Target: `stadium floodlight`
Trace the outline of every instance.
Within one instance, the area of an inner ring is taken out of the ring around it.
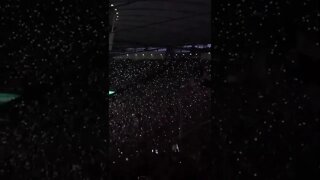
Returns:
[[[17,98],[18,96],[19,98],[19,95],[10,93],[0,93],[0,104],[3,104],[11,101]]]
[[[108,95],[111,95],[115,93],[115,91],[109,91]]]

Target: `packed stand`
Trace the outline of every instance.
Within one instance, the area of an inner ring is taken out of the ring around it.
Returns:
[[[208,150],[210,138],[210,89],[208,85],[204,83],[205,80],[210,81],[210,60],[187,58],[181,58],[173,60],[144,60],[140,61],[126,60],[126,66],[119,60],[114,60],[110,68],[112,72],[111,85],[117,93],[117,87],[123,87],[122,84],[127,84],[126,89],[109,98],[110,136],[111,156],[114,169],[128,166],[127,171],[146,167],[133,166],[137,161],[143,164],[149,161],[157,162],[158,167],[152,166],[150,173],[160,169],[158,168],[168,166],[167,162],[159,160],[155,160],[156,156],[175,157],[180,153],[184,155],[187,159],[195,162],[199,160],[199,157],[192,159],[191,156],[202,152],[201,147]],[[191,162],[184,161],[182,162],[180,157],[178,163],[182,163],[186,166]],[[203,133],[199,133],[202,129]],[[199,174],[199,170],[195,174]]]

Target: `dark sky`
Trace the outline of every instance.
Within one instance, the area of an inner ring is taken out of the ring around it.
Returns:
[[[210,43],[210,31],[211,33],[210,22],[211,17],[210,13],[211,5],[211,0],[196,0],[182,1],[178,0],[164,1],[159,1],[155,0],[147,1],[139,0],[141,1],[133,1],[126,3],[128,1],[111,1],[117,10],[119,18],[116,22],[115,48],[131,47],[158,46],[175,45],[199,43]]]

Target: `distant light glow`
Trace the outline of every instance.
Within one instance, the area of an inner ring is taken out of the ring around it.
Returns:
[[[109,91],[108,95],[111,95],[115,93],[115,91]]]
[[[16,94],[6,93],[0,93],[0,104],[6,103],[15,99],[20,96]]]
[[[167,49],[165,48],[161,48],[156,50],[159,52],[166,52]]]

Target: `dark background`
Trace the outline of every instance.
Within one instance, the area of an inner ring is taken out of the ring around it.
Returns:
[[[48,2],[40,1],[6,0],[0,2],[0,48],[1,70],[0,91],[20,94],[20,98],[1,106],[1,112],[0,137],[0,179],[98,179],[106,176],[108,148],[107,144],[108,134],[106,117],[107,113],[107,63],[106,59],[108,46],[107,41],[108,8],[100,1],[53,1]]]
[[[212,34],[214,47],[213,82],[214,86],[213,107],[214,147],[217,147],[217,154],[213,156],[213,170],[219,179],[314,179],[319,176],[320,161],[319,156],[319,94],[319,59],[320,55],[319,36],[319,2],[311,0],[307,1],[249,1],[243,0],[238,2],[230,1],[217,1],[213,7],[213,30]]]

